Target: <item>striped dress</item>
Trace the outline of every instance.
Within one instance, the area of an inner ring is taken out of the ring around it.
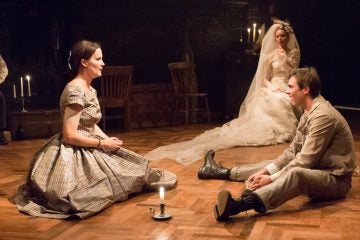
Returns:
[[[93,215],[117,202],[126,200],[130,194],[140,192],[145,189],[155,190],[162,186],[169,189],[176,186],[177,178],[173,173],[162,169],[150,168],[147,158],[123,148],[114,152],[105,151],[101,149],[75,146],[62,142],[62,134],[58,133],[54,136],[37,151],[31,160],[30,167],[25,184],[20,187],[15,199],[16,207],[22,212],[35,216],[64,219],[72,217],[85,218]],[[83,106],[78,128],[78,132],[89,137],[100,138],[94,134],[94,126],[100,121],[101,113],[96,90],[86,91],[77,86],[66,85],[60,99],[60,109],[63,114],[66,105],[77,104]]]

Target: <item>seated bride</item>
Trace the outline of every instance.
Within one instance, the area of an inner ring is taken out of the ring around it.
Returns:
[[[272,145],[291,141],[294,137],[297,124],[301,110],[295,108],[291,105],[289,97],[287,93],[288,87],[287,85],[291,72],[299,66],[300,56],[299,46],[293,30],[288,23],[279,21],[271,26],[264,37],[257,69],[246,97],[240,108],[238,117],[220,127],[215,128],[207,131],[189,141],[162,146],[151,151],[145,155],[147,159],[154,160],[168,158],[173,159],[179,163],[185,165],[193,163],[203,157],[210,148],[215,151],[237,146],[257,146]]]

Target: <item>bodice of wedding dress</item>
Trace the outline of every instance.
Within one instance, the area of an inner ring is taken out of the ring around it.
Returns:
[[[288,89],[287,83],[288,83],[289,76],[292,70],[297,67],[297,66],[299,62],[299,52],[296,48],[295,50],[289,51],[289,53],[285,55],[286,54],[281,54],[277,51],[274,51],[269,61],[269,68],[267,71],[266,77],[265,78],[271,82],[271,86],[275,91],[275,89],[279,89],[285,91]]]

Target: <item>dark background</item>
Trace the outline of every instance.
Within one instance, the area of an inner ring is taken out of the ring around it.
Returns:
[[[267,16],[267,6],[270,1],[210,0],[118,0],[38,1],[0,0],[0,52],[8,64],[9,76],[0,88],[7,97],[9,109],[19,108],[12,99],[12,85],[16,83],[18,91],[20,75],[31,74],[33,96],[29,105],[34,108],[40,107],[57,108],[60,93],[67,80],[67,60],[69,49],[74,42],[84,38],[101,42],[103,47],[104,58],[106,65],[135,65],[134,84],[171,83],[167,66],[169,62],[181,60],[187,35],[194,55],[200,90],[209,91],[211,110],[221,112],[227,103],[227,97],[236,93],[237,89],[226,87],[233,82],[241,82],[245,92],[256,67],[246,65],[247,59],[242,53],[247,46],[240,42],[241,35],[246,38],[246,28],[255,22],[259,25]],[[289,19],[293,26],[301,48],[301,65],[310,65],[318,68],[323,84],[323,95],[335,105],[360,106],[360,82],[358,78],[359,60],[358,28],[359,3],[355,1],[336,1],[284,0],[278,1],[281,17]],[[241,58],[231,59],[231,53],[237,53]],[[231,104],[238,106],[241,102]]]

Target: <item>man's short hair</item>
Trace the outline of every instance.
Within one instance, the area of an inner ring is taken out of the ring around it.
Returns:
[[[294,72],[290,75],[295,77],[297,81],[298,86],[302,89],[305,87],[309,87],[310,91],[309,93],[312,98],[316,97],[320,94],[321,90],[321,83],[320,78],[316,69],[317,68],[311,67],[305,67],[303,68],[299,68],[295,70],[294,71]]]

